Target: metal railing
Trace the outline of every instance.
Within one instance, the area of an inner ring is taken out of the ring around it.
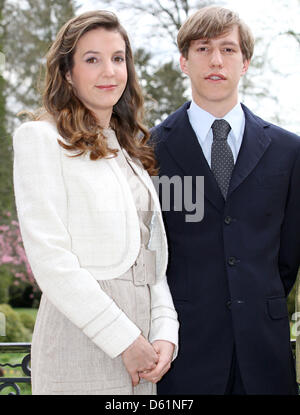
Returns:
[[[24,374],[24,377],[0,377],[0,392],[6,388],[12,388],[16,391],[8,393],[10,395],[20,395],[21,391],[18,384],[23,383],[29,383],[30,385],[31,379],[30,358],[31,347],[31,343],[0,343],[0,357],[2,353],[12,353],[25,354],[22,359],[21,363],[13,365],[8,363],[0,364],[0,369],[6,367],[17,368],[21,368]],[[296,342],[293,338],[291,341],[291,347],[295,357],[296,346]]]
[[[0,363],[0,369],[2,368],[9,367],[14,369],[19,368],[23,371],[24,376],[20,377],[0,377],[0,392],[7,388],[13,388],[16,392],[9,392],[8,395],[21,395],[21,390],[18,384],[23,383],[31,383],[30,355],[31,349],[31,343],[0,343],[0,356],[4,353],[8,353],[25,354],[25,356],[21,357],[20,356],[21,362],[16,364]]]

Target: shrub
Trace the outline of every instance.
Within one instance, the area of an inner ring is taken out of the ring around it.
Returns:
[[[34,328],[35,322],[35,321],[34,317],[29,314],[25,312],[20,312],[19,315],[21,321],[24,327],[31,331],[32,333]]]
[[[31,331],[23,325],[22,321],[18,313],[13,310],[8,304],[0,304],[0,313],[4,314],[5,320],[5,336],[0,336],[1,342],[31,342]]]
[[[291,319],[293,314],[295,311],[295,303],[296,287],[296,283],[293,288],[289,294],[287,298],[287,303],[289,315],[290,319]]]

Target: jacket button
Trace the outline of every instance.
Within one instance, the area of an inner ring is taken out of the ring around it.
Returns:
[[[229,257],[228,262],[229,265],[231,266],[235,266],[237,262],[237,259],[234,257]]]
[[[226,216],[224,220],[225,224],[229,225],[230,223],[231,225],[232,220],[233,219],[229,216]]]
[[[231,303],[232,305],[231,300],[230,300],[226,302],[226,306],[230,311],[231,309]]]

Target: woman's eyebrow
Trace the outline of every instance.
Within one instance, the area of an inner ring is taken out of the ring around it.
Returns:
[[[101,52],[97,51],[90,50],[86,52],[82,55],[85,56],[85,55],[90,53],[91,54],[101,54]],[[123,50],[118,50],[112,53],[114,53],[114,54],[118,53],[118,54],[122,53],[125,54],[125,51]]]

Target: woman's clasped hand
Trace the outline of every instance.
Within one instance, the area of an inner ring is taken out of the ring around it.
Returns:
[[[156,340],[151,345],[141,334],[122,354],[123,363],[131,377],[133,386],[136,386],[142,378],[156,384],[170,368],[175,345],[170,342],[162,340]]]

